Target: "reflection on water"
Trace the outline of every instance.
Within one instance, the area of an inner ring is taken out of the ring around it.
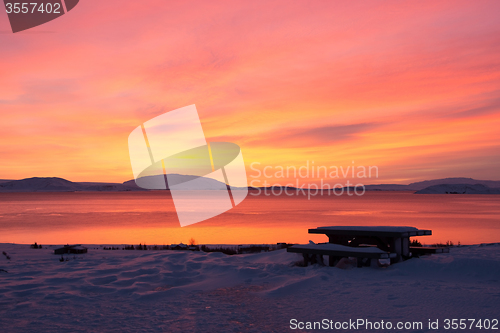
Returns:
[[[500,195],[417,195],[410,192],[368,192],[363,196],[317,196],[308,201],[307,196],[256,196],[250,195],[237,207],[219,216],[188,227],[180,228],[170,194],[166,191],[148,192],[123,192],[27,193],[0,193],[0,242],[56,244],[66,243],[125,244],[129,243],[165,244],[185,242],[192,238],[201,243],[239,244],[289,242],[306,243],[309,239],[319,242],[326,241],[326,236],[308,234],[306,229],[331,225],[382,225],[411,226],[433,230],[433,236],[419,237],[420,241],[427,244],[450,241],[463,244],[500,242]]]

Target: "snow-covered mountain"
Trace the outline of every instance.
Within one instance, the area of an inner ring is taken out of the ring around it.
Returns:
[[[467,184],[440,184],[438,185],[434,185],[418,191],[414,194],[500,194],[500,188],[491,188],[481,184],[473,184],[475,185]]]
[[[62,178],[54,177],[34,177],[25,179],[8,181],[0,183],[0,192],[63,192],[86,191],[134,191],[143,190],[137,187],[133,187],[118,183],[86,183],[72,182]]]
[[[438,185],[446,184],[453,185],[453,184],[460,185],[473,185],[480,184],[486,186],[490,188],[500,188],[500,181],[480,180],[469,178],[447,178],[441,179],[429,180],[418,182],[411,183],[407,185],[391,184],[369,185],[365,185],[365,190],[392,191],[419,191],[431,186]]]
[[[227,188],[225,183],[209,178],[189,175],[169,174],[168,177],[168,185],[166,189],[173,188],[177,190],[226,190]],[[165,180],[164,175],[151,176],[141,177],[136,180],[130,180],[122,183],[127,186],[136,186],[140,185],[146,188],[153,189],[165,189]]]

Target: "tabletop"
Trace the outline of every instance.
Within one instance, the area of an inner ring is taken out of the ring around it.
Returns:
[[[308,232],[312,234],[340,235],[351,236],[396,237],[406,237],[417,236],[432,235],[432,231],[430,230],[419,229],[414,227],[404,226],[326,226],[324,227],[320,227],[313,229],[309,229]]]

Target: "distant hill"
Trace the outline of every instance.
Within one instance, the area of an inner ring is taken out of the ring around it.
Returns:
[[[168,177],[168,185],[166,189],[169,190],[171,186],[178,190],[226,190],[227,188],[225,183],[209,178],[189,175],[169,174]],[[156,175],[152,176],[141,177],[136,180],[130,180],[123,183],[123,185],[140,188],[137,184],[149,189],[165,189],[165,181],[164,175]],[[196,179],[196,183],[192,181]]]
[[[62,178],[52,177],[34,177],[25,179],[0,182],[0,192],[63,192],[86,191],[133,191],[144,190],[138,187],[131,187],[123,184],[115,183],[84,183],[72,182]]]
[[[370,191],[415,191],[415,188],[410,185],[390,184],[380,184],[376,185],[365,185],[365,190]]]
[[[480,180],[469,178],[445,178],[443,179],[430,180],[419,182],[413,183],[409,185],[417,190],[423,189],[428,187],[436,185],[444,184],[453,185],[451,184],[474,185],[479,184],[491,188],[500,188],[500,181]]]
[[[500,181],[477,180],[470,178],[446,178],[442,179],[428,180],[424,181],[411,183],[407,185],[390,184],[370,185],[365,185],[366,190],[393,191],[418,191],[434,185],[449,184],[449,185],[456,184],[470,185],[474,185],[478,184],[486,186],[490,188],[500,188]]]
[[[481,184],[473,184],[475,185],[467,184],[441,184],[437,185],[433,185],[421,190],[414,193],[417,194],[500,194],[500,188],[491,188]]]

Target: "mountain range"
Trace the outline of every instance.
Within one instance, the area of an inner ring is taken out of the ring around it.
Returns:
[[[147,184],[163,184],[164,175],[159,176],[151,176],[139,178],[138,180],[130,180],[123,183],[76,182],[56,177],[36,177],[18,180],[0,179],[0,192],[64,192],[87,191],[105,191],[109,192],[124,191],[148,191],[136,185],[137,182],[142,185]],[[500,194],[500,181],[478,180],[470,178],[446,178],[416,182],[407,185],[393,184],[364,185],[367,191],[414,191],[419,194]],[[225,183],[209,178],[184,175],[172,174],[168,176],[170,186],[175,186],[176,189],[189,190],[223,190],[227,188]],[[190,181],[195,179],[197,179],[196,183]],[[252,186],[247,189],[255,189]]]
[[[474,185],[479,184],[485,186],[489,188],[500,188],[500,181],[478,180],[470,178],[465,178],[459,177],[457,178],[445,178],[441,179],[429,180],[418,182],[411,183],[407,185],[391,184],[365,185],[366,190],[396,191],[419,191],[432,186],[445,184],[450,185],[456,185],[460,184],[465,185]]]
[[[417,194],[500,194],[500,188],[491,188],[481,184],[441,184],[437,185],[434,185],[415,192]]]

